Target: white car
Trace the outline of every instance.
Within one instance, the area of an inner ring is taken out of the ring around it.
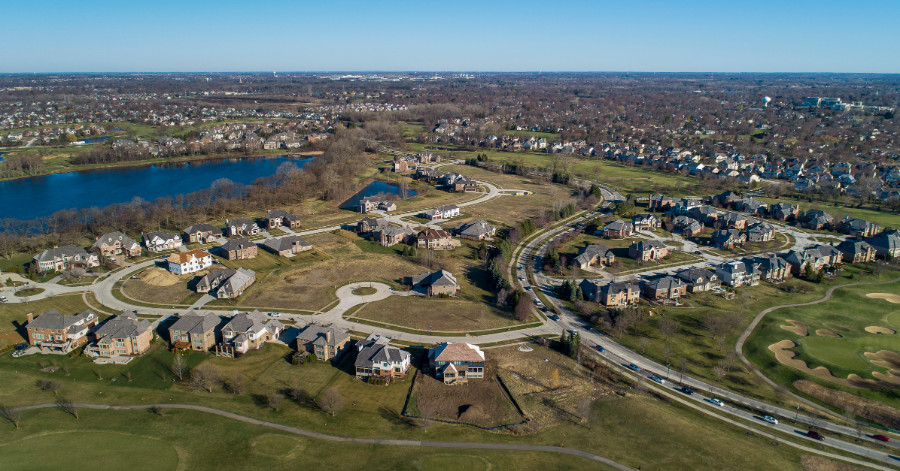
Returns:
[[[761,419],[771,424],[776,425],[778,424],[778,420],[773,417],[766,415]]]
[[[724,403],[720,400],[716,398],[713,398],[709,401],[713,404],[720,407],[724,406]]]

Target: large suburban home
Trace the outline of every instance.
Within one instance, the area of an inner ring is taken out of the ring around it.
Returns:
[[[87,252],[84,248],[72,245],[67,245],[46,250],[34,256],[33,261],[36,264],[38,272],[43,273],[53,271],[63,271],[75,267],[92,268],[100,265],[98,256]]]
[[[579,253],[572,261],[572,265],[582,269],[584,269],[592,265],[600,264],[601,265],[611,265],[615,260],[615,254],[604,245],[600,244],[591,244],[581,249]]]
[[[107,358],[119,356],[138,356],[146,352],[150,347],[150,342],[153,337],[151,322],[138,317],[136,311],[124,311],[124,312],[107,320],[92,332],[92,336],[95,340],[91,346],[86,349],[87,354],[103,358]]]
[[[193,313],[189,313],[182,316],[168,328],[170,345],[173,349],[180,350],[209,351],[218,343],[219,329],[218,327],[222,320],[219,316],[211,314],[202,315]]]
[[[680,215],[675,217],[672,221],[673,226],[672,231],[673,233],[682,235],[684,237],[693,237],[701,233],[703,226],[699,221],[691,217],[683,215]]]
[[[451,237],[450,233],[444,230],[440,229],[427,228],[417,234],[417,247],[421,249],[442,250],[452,250],[460,246],[460,241]]]
[[[747,241],[754,243],[767,242],[773,240],[775,233],[774,225],[763,222],[759,222],[749,227],[746,232]]]
[[[250,286],[256,281],[256,273],[252,270],[241,268],[236,269],[224,268],[215,268],[201,278],[195,285],[195,290],[199,293],[206,293],[213,292],[218,299],[233,299],[238,297]]]
[[[741,201],[741,197],[736,193],[730,190],[722,193],[713,197],[712,200],[717,203],[722,207],[726,208],[730,208],[737,202]]]
[[[279,256],[289,257],[301,252],[307,251],[312,249],[312,245],[299,236],[293,235],[289,235],[278,238],[270,238],[262,242],[262,247]]]
[[[254,242],[246,238],[239,238],[230,240],[221,246],[222,255],[228,260],[238,260],[255,258],[258,254],[258,248]]]
[[[170,254],[167,260],[167,266],[169,271],[177,275],[187,274],[196,272],[206,268],[212,265],[212,255],[200,249],[196,249],[187,252]]]
[[[449,219],[460,215],[460,209],[457,205],[451,204],[424,211],[421,215],[423,218],[431,220],[436,220]]]
[[[751,198],[744,198],[734,204],[734,208],[745,213],[756,215],[762,215],[766,214],[768,208],[766,203]]]
[[[344,350],[350,340],[350,336],[347,332],[338,330],[332,327],[325,327],[311,324],[304,328],[298,335],[296,339],[296,347],[299,352],[315,355],[319,361],[327,361],[339,357]]]
[[[692,218],[705,225],[714,226],[718,218],[722,216],[723,212],[709,205],[702,205],[693,208],[688,211],[687,216]]]
[[[300,217],[281,209],[267,211],[265,217],[268,229],[273,229],[280,226],[284,226],[292,229],[300,226]]]
[[[873,236],[865,240],[875,249],[877,255],[881,257],[886,257],[895,258],[900,257],[900,230],[894,229],[895,230],[884,231]]]
[[[723,229],[712,232],[711,241],[714,246],[723,249],[731,250],[737,245],[743,245],[746,241],[746,235],[738,230],[736,229]]]
[[[436,377],[448,385],[453,384],[465,384],[471,379],[484,378],[485,356],[482,350],[477,346],[466,343],[444,343],[440,344],[434,348],[428,350],[429,365]]]
[[[861,219],[848,217],[847,216],[837,224],[837,228],[838,232],[858,238],[862,238],[874,236],[880,229],[877,225]]]
[[[874,261],[876,254],[876,249],[866,242],[861,240],[845,240],[836,246],[837,250],[842,253],[842,261],[846,263],[862,263]]]
[[[726,212],[716,220],[713,226],[718,229],[735,229],[741,231],[745,230],[750,220],[746,215],[733,212]]]
[[[393,379],[405,379],[411,365],[411,353],[389,345],[391,339],[374,334],[370,334],[365,340],[357,343],[357,355],[354,366],[357,378],[365,380],[372,378],[388,382]]]
[[[143,234],[142,238],[145,246],[147,247],[148,251],[155,253],[168,250],[176,249],[183,245],[181,237],[177,234],[160,231],[156,231]]]
[[[252,349],[259,349],[267,342],[278,338],[284,329],[284,325],[277,320],[271,319],[265,314],[257,310],[251,312],[243,312],[235,315],[221,328],[222,344],[216,346],[216,355],[234,357],[246,353]]]
[[[721,287],[721,282],[718,276],[712,271],[705,268],[701,268],[691,267],[680,271],[675,275],[686,284],[687,292],[693,293],[709,291]]]
[[[669,255],[670,249],[662,242],[658,240],[644,240],[630,244],[629,249],[628,248],[629,257],[641,262],[652,261],[657,261]]]
[[[257,224],[245,218],[237,218],[232,220],[226,220],[226,234],[230,237],[246,237],[260,234],[260,229]]]
[[[413,229],[406,227],[400,227],[391,225],[387,225],[373,233],[373,238],[379,245],[387,247],[408,242],[413,238],[416,233]]]
[[[377,210],[386,212],[395,211],[397,208],[396,204],[392,201],[386,199],[372,196],[374,197],[365,197],[360,200],[359,205],[359,212],[365,214]]]
[[[645,297],[651,300],[674,300],[687,294],[687,284],[679,278],[671,276],[664,276],[662,277],[646,281],[643,286],[643,293]]]
[[[357,223],[357,233],[362,236],[362,235],[371,234],[380,230],[388,226],[389,224],[387,220],[383,218],[377,219],[369,217],[365,217]]]
[[[748,285],[754,285],[758,284],[760,278],[760,274],[753,266],[749,266],[741,261],[733,261],[720,264],[716,268],[716,274],[722,281],[725,284],[732,287],[738,287]]]
[[[632,235],[634,231],[633,225],[620,219],[607,223],[602,230],[602,236],[611,239],[623,239]]]
[[[634,230],[654,230],[659,228],[661,224],[660,220],[655,214],[643,213],[632,217],[632,225]]]
[[[455,228],[455,232],[459,238],[473,240],[483,240],[492,237],[496,234],[496,228],[492,226],[483,220],[477,220],[461,224]]]
[[[188,243],[201,243],[205,244],[212,243],[222,238],[223,234],[222,230],[210,224],[201,223],[190,226],[184,230],[185,235]]]
[[[478,191],[477,182],[470,178],[465,176],[461,176],[454,180],[453,183],[448,186],[448,190],[449,189],[456,192],[474,192]]]
[[[607,307],[620,307],[639,302],[640,296],[640,288],[636,285],[631,283],[615,282],[604,284],[600,284],[595,281],[585,279],[579,284],[586,299],[597,302]]]
[[[820,272],[823,268],[842,262],[842,254],[835,247],[828,245],[819,245],[817,246],[808,248],[801,250],[792,250],[786,255],[785,259],[791,266],[792,274],[797,275],[805,273],[808,265],[813,272]]]
[[[745,264],[751,265],[755,270],[759,272],[761,280],[772,283],[780,283],[791,276],[790,264],[784,259],[774,254],[755,257],[751,259],[744,259]]]
[[[62,314],[52,309],[34,318],[32,313],[27,313],[25,327],[30,345],[40,348],[42,353],[67,353],[87,342],[89,330],[97,325],[98,317],[94,312],[87,310],[77,314],[69,315]]]
[[[121,232],[116,231],[102,235],[97,240],[92,246],[91,250],[98,253],[104,257],[108,257],[122,254],[126,257],[133,257],[140,256],[142,252],[141,245]]]
[[[410,284],[413,290],[432,296],[456,296],[461,289],[455,277],[449,272],[445,270],[440,270],[432,273],[424,273],[410,277]]]
[[[660,194],[654,194],[649,197],[649,209],[653,211],[667,211],[673,208],[675,204],[675,198],[665,196]]]
[[[799,214],[799,210],[798,206],[787,203],[780,202],[774,204],[769,207],[769,214],[771,218],[783,221],[791,221],[796,219]]]
[[[824,211],[816,209],[811,209],[799,215],[799,219],[801,227],[817,230],[828,228],[833,224],[833,217]]]

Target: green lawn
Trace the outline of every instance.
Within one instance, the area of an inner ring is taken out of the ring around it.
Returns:
[[[139,435],[132,432],[109,432],[99,424],[96,430],[87,429],[83,425],[74,423],[67,427],[57,428],[47,424],[59,431],[50,434],[32,433],[25,437],[0,444],[0,468],[8,470],[85,469],[103,469],[114,462],[116,468],[137,471],[176,470],[179,462],[179,456],[174,443]],[[42,413],[39,421],[47,416],[60,416],[60,411]],[[56,417],[67,422],[75,422],[71,417]],[[60,444],[70,444],[61,449]],[[62,431],[69,427],[72,431]]]

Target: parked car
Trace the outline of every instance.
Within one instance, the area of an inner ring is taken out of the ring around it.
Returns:
[[[653,376],[651,376],[650,379],[651,380],[660,384],[665,384],[665,379],[659,377],[655,375]]]
[[[767,415],[763,417],[762,420],[771,424],[776,425],[778,424],[778,420],[771,416]]]
[[[820,433],[816,431],[810,430],[807,432],[807,436],[814,439],[822,441],[824,440],[824,436]]]
[[[0,296],[0,302],[4,302],[2,303],[8,302],[8,298],[5,296]]]
[[[876,435],[872,435],[872,438],[879,441],[886,442],[890,442],[890,437],[884,436],[886,435],[877,434]]]
[[[23,350],[17,350],[12,353],[12,357],[16,358],[19,357],[23,356],[25,353],[25,351]]]
[[[713,398],[709,401],[713,404],[720,407],[724,406],[724,403],[720,400],[716,398]]]
[[[638,372],[642,369],[633,363],[631,363],[625,366],[632,371]]]

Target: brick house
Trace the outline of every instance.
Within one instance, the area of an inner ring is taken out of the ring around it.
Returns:
[[[212,314],[202,315],[189,313],[182,316],[173,324],[168,329],[170,345],[174,349],[201,351],[208,351],[214,348],[218,342],[219,330],[219,326],[222,320],[220,317]]]
[[[716,247],[728,250],[734,249],[735,246],[742,245],[746,242],[746,235],[738,230],[736,229],[723,229],[713,232],[711,238],[712,244]]]
[[[222,255],[228,260],[238,260],[255,258],[258,254],[258,248],[255,243],[246,238],[230,240],[221,246]]]
[[[581,249],[579,253],[572,261],[572,265],[582,269],[584,269],[592,265],[598,264],[603,265],[611,265],[615,260],[615,254],[604,245],[600,244],[591,244]]]
[[[611,239],[621,239],[632,236],[634,230],[632,224],[619,219],[608,223],[604,227],[602,232],[604,237]]]
[[[659,228],[661,224],[660,219],[655,215],[647,213],[643,213],[632,217],[632,225],[635,230],[654,230]]]
[[[405,379],[411,365],[411,353],[389,345],[390,338],[378,336],[377,334],[372,334],[366,339],[356,344],[357,356],[354,364],[356,377],[362,379],[374,378],[389,381],[393,379]]]
[[[268,229],[273,229],[282,226],[288,227],[292,229],[300,226],[300,217],[281,209],[277,209],[266,212],[265,218]]]
[[[284,237],[267,239],[261,243],[261,246],[276,255],[283,256],[287,256],[310,250],[312,249],[312,245],[299,236],[289,235]]]
[[[428,228],[417,233],[417,247],[421,249],[442,250],[452,250],[460,246],[460,241],[452,238],[449,232],[441,229],[436,229]]]
[[[203,243],[205,244],[212,243],[222,238],[223,234],[222,230],[210,224],[203,223],[190,226],[184,230],[187,243]]]
[[[670,249],[662,242],[658,240],[644,240],[630,244],[629,249],[628,248],[629,257],[641,262],[656,261],[661,259],[669,255]]]
[[[99,265],[99,259],[96,254],[88,253],[84,248],[72,245],[67,245],[46,250],[34,256],[33,263],[36,264],[38,272],[43,273],[51,271],[63,271],[75,267],[91,268]]]
[[[857,240],[845,240],[836,246],[837,250],[842,253],[842,261],[846,263],[864,263],[874,261],[876,254],[875,248],[865,241]]]
[[[687,294],[687,284],[679,278],[671,276],[666,276],[651,280],[644,283],[643,288],[643,292],[644,296],[651,300],[674,300]]]
[[[720,287],[721,283],[720,279],[713,271],[703,268],[692,267],[680,271],[675,275],[687,285],[687,292],[693,293],[709,291]]]
[[[220,356],[228,356],[232,357],[243,354],[252,349],[259,349],[268,341],[277,339],[284,329],[284,325],[277,320],[271,319],[262,312],[256,311],[238,313],[223,326],[221,331],[222,343],[216,346],[216,354]]]
[[[127,257],[133,257],[140,256],[142,252],[141,245],[121,232],[116,231],[102,235],[97,240],[92,246],[91,250],[105,257],[115,256],[121,254]]]
[[[40,315],[35,319],[31,313],[26,314],[26,330],[29,344],[40,348],[43,353],[67,353],[87,342],[89,330],[98,324],[98,316],[89,309],[77,314],[69,315],[61,314],[57,311],[52,309]]]
[[[374,240],[380,245],[387,247],[407,242],[411,240],[415,233],[412,229],[405,227],[400,227],[389,225],[387,225],[373,233]]]
[[[151,341],[153,337],[151,322],[138,317],[136,311],[124,311],[124,312],[107,320],[93,331],[90,336],[94,338],[93,345],[85,351],[90,355],[95,355],[102,358],[107,358],[115,356],[138,356],[149,350]]]
[[[607,307],[620,307],[639,302],[640,294],[640,290],[638,286],[630,283],[617,282],[602,284],[592,280],[585,279],[579,284],[586,300],[597,302]]]
[[[442,295],[455,296],[459,293],[460,287],[455,277],[449,272],[445,270],[440,270],[433,273],[424,273],[411,277],[410,284],[414,290],[421,292],[430,296],[438,296]]]
[[[324,327],[316,325],[307,325],[298,335],[296,339],[296,347],[298,351],[315,355],[320,361],[327,361],[339,357],[344,350],[350,340],[350,336],[347,332],[341,331],[331,327]]]

